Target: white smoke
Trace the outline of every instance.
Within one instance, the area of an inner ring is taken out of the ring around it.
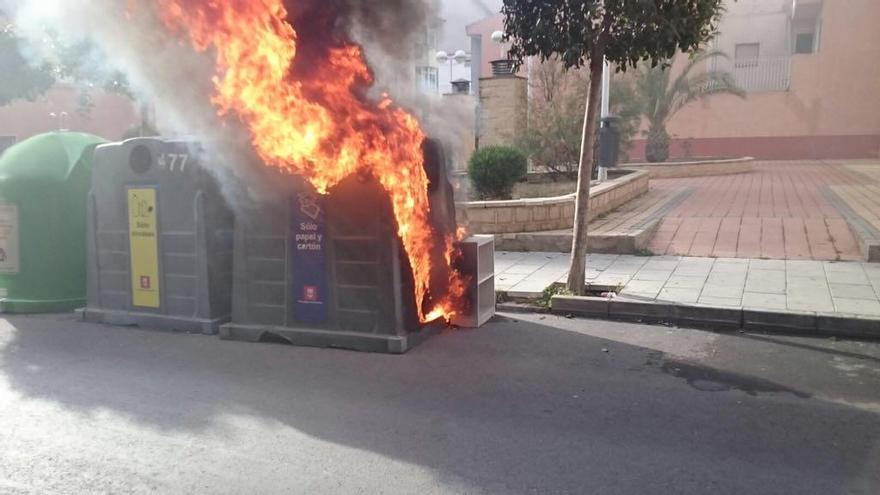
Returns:
[[[234,204],[244,199],[237,185],[244,183],[256,187],[257,180],[251,176],[256,161],[247,130],[234,118],[219,119],[210,98],[215,67],[211,53],[197,53],[183,37],[169,34],[147,1],[133,2],[117,0],[0,0],[0,9],[10,17],[20,35],[31,38],[32,45],[45,48],[46,31],[53,31],[69,41],[89,40],[100,49],[90,63],[107,71],[120,71],[126,75],[133,93],[139,101],[146,102],[155,109],[157,129],[165,136],[192,136],[204,146],[213,169],[223,185],[224,192]],[[424,123],[429,135],[439,139],[450,148],[458,148],[468,139],[462,132],[462,122],[473,121],[473,110],[468,105],[419,95],[416,90],[415,69],[420,57],[430,56],[430,47],[418,48],[428,24],[438,19],[439,5],[435,0],[394,0],[399,5],[389,16],[395,20],[392,27],[379,27],[369,18],[383,15],[366,9],[350,20],[349,31],[354,41],[362,44],[377,81],[375,92],[388,92],[395,101],[414,112]],[[37,57],[52,57],[51,52],[31,54]],[[385,6],[383,2],[371,1],[376,5]]]
[[[169,34],[150,7],[137,4],[131,12],[126,12],[127,2],[116,0],[43,0],[36,2],[0,0],[0,8],[10,14],[19,35],[29,38],[33,46],[47,47],[44,41],[46,31],[53,31],[69,42],[90,41],[99,48],[90,64],[110,71],[120,71],[127,76],[131,91],[137,99],[155,110],[156,125],[162,136],[192,139],[201,143],[205,153],[202,158],[218,178],[225,195],[234,204],[258,194],[242,195],[241,183],[254,184],[252,180],[229,180],[247,174],[256,160],[245,128],[233,119],[220,120],[211,102],[214,61],[209,53],[197,53],[189,43]],[[52,57],[52,53],[37,53],[42,57]]]
[[[185,131],[193,127],[187,122],[195,113],[189,108],[203,98],[186,100],[187,94],[196,89],[194,83],[210,75],[213,69],[209,59],[183,47],[166,34],[148,9],[139,9],[129,19],[126,15],[124,2],[109,0],[44,0],[37,2],[5,0],[7,4],[16,5],[4,7],[12,16],[18,34],[30,39],[32,46],[43,51],[36,56],[51,58],[57,54],[47,53],[52,47],[45,42],[46,32],[56,32],[65,42],[93,41],[101,50],[89,64],[97,68],[105,68],[107,72],[117,69],[126,74],[137,97],[158,103],[168,100],[189,101],[177,112],[178,105],[161,105],[168,114],[170,123],[185,125],[175,131]]]
[[[502,0],[442,0],[442,8],[440,14],[445,21],[442,39],[443,50],[452,51],[460,49],[470,50],[470,41],[466,34],[466,26],[501,11]]]

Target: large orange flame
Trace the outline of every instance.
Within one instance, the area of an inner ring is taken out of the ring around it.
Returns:
[[[424,304],[429,293],[433,252],[438,243],[445,243],[446,259],[434,260],[451,265],[454,238],[439,239],[429,221],[428,180],[424,168],[422,146],[425,137],[416,119],[386,99],[373,104],[358,96],[356,88],[372,84],[372,77],[359,47],[351,44],[329,49],[329,57],[310,69],[308,78],[297,80],[291,79],[291,70],[297,55],[297,33],[287,19],[287,12],[281,0],[153,0],[165,25],[170,29],[188,32],[195,48],[202,51],[213,48],[216,52],[215,94],[212,99],[221,116],[234,114],[248,126],[256,152],[266,163],[305,177],[322,194],[345,178],[357,172],[370,172],[376,177],[390,196],[400,235],[414,274],[416,305],[422,322],[452,317],[465,286],[457,272],[448,265],[450,295],[432,303],[434,307],[425,312]]]

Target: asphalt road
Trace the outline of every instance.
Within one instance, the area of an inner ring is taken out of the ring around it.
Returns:
[[[161,333],[84,324],[68,316],[0,319],[0,494],[100,493],[461,493],[546,494],[550,493],[815,494],[880,494],[880,344],[709,332],[532,315],[506,315],[477,331],[448,331],[401,357],[264,344],[227,343],[210,337]]]

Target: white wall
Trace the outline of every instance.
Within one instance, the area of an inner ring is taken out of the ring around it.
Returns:
[[[743,43],[760,43],[760,57],[780,57],[790,55],[790,45],[789,22],[791,14],[792,0],[739,0],[735,2],[728,0],[725,4],[727,11],[724,15],[719,27],[720,35],[713,43],[714,47],[723,51],[733,58],[735,54],[735,45]]]

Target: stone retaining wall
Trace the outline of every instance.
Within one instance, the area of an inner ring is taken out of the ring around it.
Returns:
[[[534,198],[499,201],[478,201],[457,203],[456,207],[459,223],[467,226],[469,232],[475,234],[495,234],[521,232],[532,232],[569,229],[573,228],[575,205],[575,193],[549,198]],[[649,172],[633,170],[628,174],[601,184],[594,185],[591,189],[589,215],[591,220],[615,209],[648,191],[649,183]]]
[[[626,164],[626,166],[633,169],[647,171],[652,179],[695,177],[734,174],[752,172],[754,167],[754,158],[749,157],[734,159],[712,160],[685,162],[643,163]]]

